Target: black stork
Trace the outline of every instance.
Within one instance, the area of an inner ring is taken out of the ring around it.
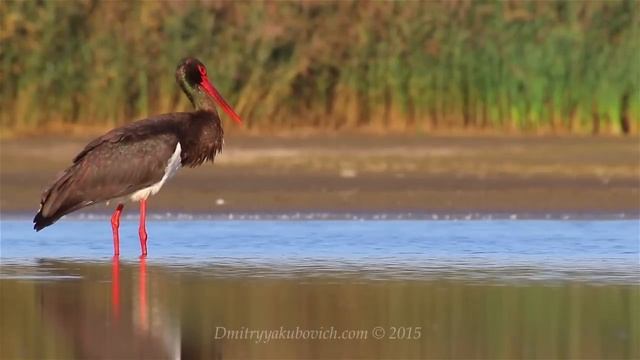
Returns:
[[[34,229],[38,231],[52,224],[64,215],[93,204],[115,200],[118,204],[111,218],[114,249],[114,255],[119,255],[119,223],[125,200],[138,201],[140,206],[139,236],[142,256],[147,256],[146,202],[148,197],[157,193],[168,179],[172,177],[181,166],[194,167],[213,160],[223,147],[223,129],[215,106],[215,102],[235,121],[241,125],[241,119],[210,82],[204,65],[196,58],[185,58],[176,68],[176,80],[193,105],[195,111],[164,114],[133,122],[112,130],[90,142],[73,160],[72,164],[43,193],[39,210],[34,219]]]

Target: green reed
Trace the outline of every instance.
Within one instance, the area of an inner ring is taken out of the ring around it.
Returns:
[[[207,64],[213,81],[252,127],[281,129],[299,126],[326,128],[365,127],[419,131],[454,128],[536,131],[626,133],[637,129],[640,118],[640,43],[638,2],[632,1],[462,1],[282,2],[117,2],[79,1],[7,1],[0,3],[0,84],[1,129],[19,129],[59,123],[76,123],[84,125],[113,125],[154,113],[189,109],[174,82],[172,71],[182,56],[197,56]]]

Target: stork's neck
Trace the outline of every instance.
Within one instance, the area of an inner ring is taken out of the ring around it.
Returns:
[[[218,114],[213,99],[198,86],[192,88],[188,87],[184,88],[185,92],[193,106],[196,111],[209,111]]]
[[[213,99],[207,94],[205,92],[201,86],[197,85],[192,85],[187,82],[183,73],[176,73],[177,81],[180,86],[189,99],[193,106],[196,111],[208,111],[213,112],[217,114],[216,108]]]

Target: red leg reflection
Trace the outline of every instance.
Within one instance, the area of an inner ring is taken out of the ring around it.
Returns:
[[[123,210],[123,204],[118,204],[111,218],[111,223],[113,235],[114,256],[119,256],[119,233],[120,217]]]
[[[141,249],[141,256],[147,256],[147,243],[146,220],[146,199],[140,201],[140,215],[139,234]]]
[[[143,329],[146,330],[148,329],[147,311],[147,277],[146,258],[142,256],[139,261],[140,261],[139,284],[139,299],[140,323]]]
[[[112,310],[114,318],[118,319],[120,315],[120,284],[119,261],[119,256],[114,256],[112,260]]]

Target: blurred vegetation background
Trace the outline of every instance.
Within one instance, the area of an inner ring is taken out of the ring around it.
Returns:
[[[69,0],[65,1],[0,1],[0,45],[1,127],[4,131],[18,131],[64,124],[108,127],[156,113],[189,110],[189,105],[176,86],[173,71],[181,57],[196,56],[208,66],[211,79],[253,130],[276,130],[298,127],[329,129],[371,129],[422,132],[457,129],[565,133],[637,133],[640,116],[640,66],[639,1],[327,1],[282,2],[278,1],[192,1],[186,2]]]

